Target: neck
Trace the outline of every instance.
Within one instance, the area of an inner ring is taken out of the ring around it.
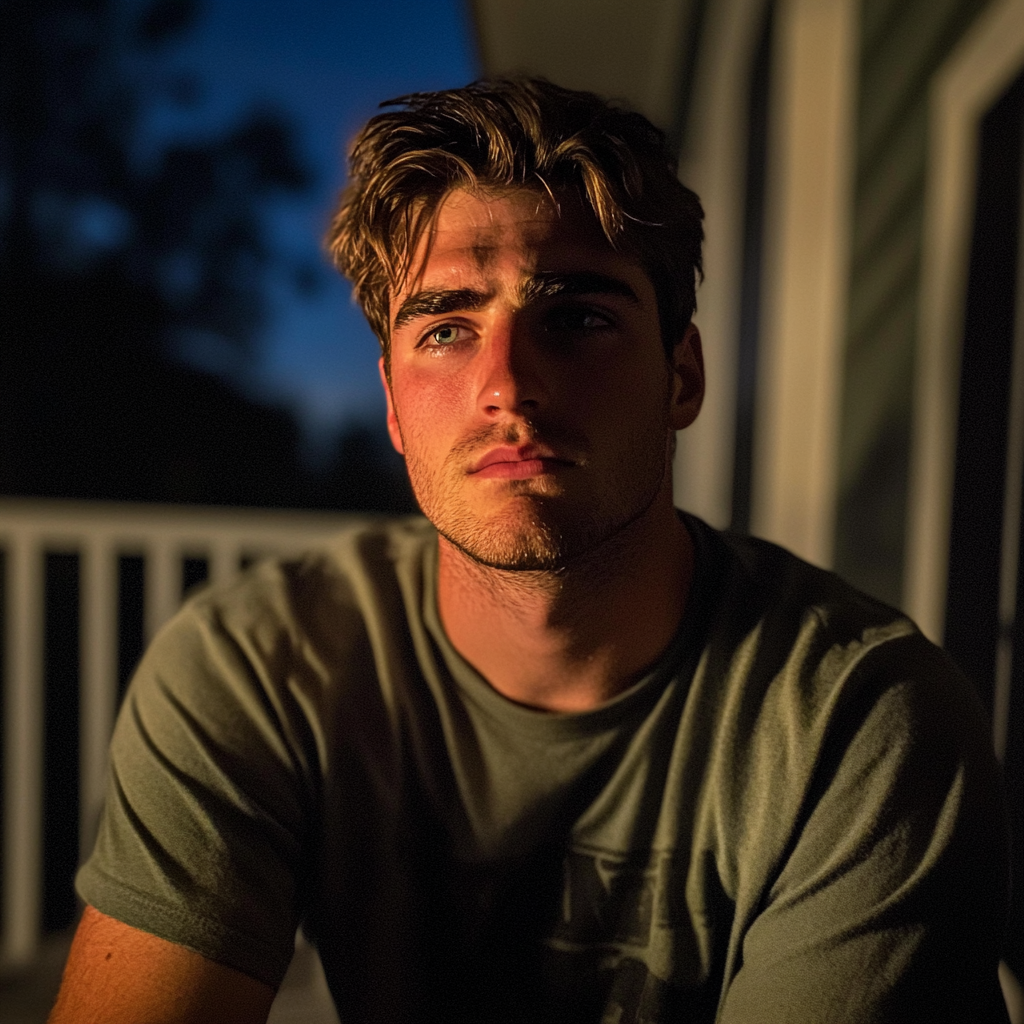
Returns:
[[[438,600],[441,621],[454,647],[499,693],[521,704],[555,712],[576,712],[595,708],[635,683],[654,665],[678,629],[693,576],[693,553],[691,537],[673,508],[667,489],[642,516],[561,570],[528,572],[501,570],[479,564],[444,539],[439,537]]]

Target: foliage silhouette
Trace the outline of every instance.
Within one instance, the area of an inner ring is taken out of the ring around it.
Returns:
[[[194,26],[200,7],[194,0],[0,0],[0,289],[0,493],[133,500],[406,510],[414,507],[401,465],[360,434],[343,442],[328,471],[314,472],[302,461],[300,432],[290,410],[258,402],[221,377],[188,364],[183,353],[215,351],[219,363],[244,372],[268,314],[267,285],[271,273],[286,271],[301,283],[304,270],[285,267],[272,249],[261,213],[268,198],[306,188],[310,176],[298,154],[290,125],[280,112],[258,109],[215,138],[170,144],[154,158],[141,152],[142,130],[156,103],[192,100],[196,83],[166,72],[165,51]]]

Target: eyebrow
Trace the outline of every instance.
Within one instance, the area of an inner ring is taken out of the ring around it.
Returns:
[[[471,311],[481,309],[491,297],[485,293],[469,289],[455,289],[453,290],[424,290],[407,297],[399,308],[392,329],[395,330],[420,317],[427,316],[441,315],[461,310]]]
[[[625,282],[612,276],[592,272],[562,273],[535,273],[517,289],[519,305],[526,305],[532,301],[566,295],[612,295],[624,297],[634,304],[640,304],[635,291]],[[473,311],[481,309],[492,298],[490,294],[471,289],[422,290],[406,298],[399,308],[393,326],[393,331],[420,317],[442,315],[462,310]]]
[[[531,276],[519,289],[519,299],[524,305],[530,301],[542,298],[548,298],[564,295],[613,295],[627,298],[634,304],[639,304],[639,300],[633,289],[621,279],[602,274],[590,272],[576,273],[541,273]]]

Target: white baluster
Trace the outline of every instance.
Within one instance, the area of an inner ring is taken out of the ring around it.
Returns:
[[[238,546],[233,540],[223,536],[216,536],[209,545],[209,578],[212,583],[221,583],[231,579],[238,571]]]
[[[146,638],[149,643],[161,626],[173,615],[180,605],[182,584],[181,557],[176,545],[166,538],[157,537],[150,540],[146,548],[145,575],[145,611]]]
[[[38,947],[41,905],[43,728],[42,629],[43,605],[43,554],[35,537],[27,531],[10,534],[7,546],[5,706],[4,747],[5,751],[4,794],[5,818],[4,836],[2,944],[0,948],[0,964],[11,970],[30,964]]]
[[[80,810],[79,853],[82,860],[91,852],[105,792],[108,757],[107,752],[116,712],[117,686],[117,605],[116,554],[108,538],[95,535],[86,542],[81,559],[81,671],[80,720]]]

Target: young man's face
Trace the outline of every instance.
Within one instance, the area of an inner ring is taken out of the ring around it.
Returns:
[[[442,535],[479,562],[506,569],[556,569],[589,550],[644,513],[656,499],[671,501],[671,437],[695,418],[704,392],[698,335],[691,327],[675,347],[674,366],[665,359],[654,289],[641,267],[612,250],[592,216],[568,200],[559,212],[548,195],[524,189],[494,195],[454,191],[442,204],[429,248],[422,242],[409,279],[391,301],[392,327],[388,427],[395,448],[405,455],[412,486],[422,509]]]

